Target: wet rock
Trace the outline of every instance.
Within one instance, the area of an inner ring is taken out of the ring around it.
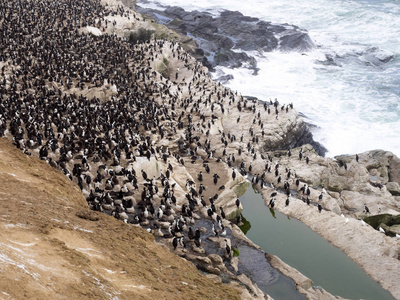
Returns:
[[[230,74],[225,75],[221,76],[220,77],[216,79],[218,81],[222,83],[223,84],[227,84],[230,80],[234,79],[234,76]]]
[[[280,149],[285,149],[285,150],[299,147],[303,145],[310,144],[317,153],[322,156],[325,156],[327,150],[324,146],[317,142],[313,140],[313,135],[308,126],[300,116],[294,123],[290,124],[286,127],[285,135],[283,135],[281,139],[274,141],[265,141],[264,146],[264,151],[270,151]]]
[[[244,274],[241,274],[236,277],[245,285],[246,285],[251,293],[252,299],[258,299],[256,298],[263,299],[264,299],[264,293],[259,289],[257,285],[252,282],[251,279]]]
[[[159,22],[180,33],[192,37],[203,51],[204,55],[202,59],[205,65],[212,69],[219,64],[230,68],[247,67],[257,73],[257,68],[255,58],[248,55],[243,51],[272,51],[278,49],[285,51],[309,51],[315,47],[307,32],[295,26],[287,24],[273,24],[269,22],[261,21],[257,18],[246,16],[237,11],[222,11],[219,16],[214,16],[207,12],[191,11],[186,11],[179,7],[168,7],[163,11],[153,9],[137,7],[139,12],[150,16]],[[195,55],[202,55],[198,50]]]
[[[280,38],[280,47],[279,45],[280,50],[285,51],[291,51],[295,50],[300,51],[308,51],[316,46],[314,44],[307,33],[296,30],[288,30],[285,35]]]
[[[282,273],[290,278],[299,286],[306,290],[307,290],[312,287],[313,283],[311,279],[308,278],[301,273],[297,270],[284,263],[280,258],[274,255],[270,254],[265,255],[268,261],[273,267],[277,269]]]

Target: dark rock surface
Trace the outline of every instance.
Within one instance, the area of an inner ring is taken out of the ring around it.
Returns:
[[[223,11],[216,17],[207,12],[193,11],[189,12],[179,7],[173,6],[166,7],[164,11],[152,9],[145,9],[138,6],[137,11],[153,18],[158,22],[182,34],[190,36],[195,40],[202,52],[200,60],[211,70],[217,65],[231,68],[246,67],[254,71],[255,76],[257,73],[256,59],[243,51],[262,51],[266,52],[274,50],[291,51],[307,51],[315,47],[307,32],[293,25],[285,24],[273,24],[269,22],[259,20],[258,18],[246,16],[239,12],[235,11]]]

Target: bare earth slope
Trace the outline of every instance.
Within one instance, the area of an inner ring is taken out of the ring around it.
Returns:
[[[5,139],[0,139],[0,176],[2,184],[0,190],[0,282],[1,298],[6,299],[78,299],[85,298],[108,299],[117,297],[121,299],[166,299],[172,297],[183,299],[237,299],[239,292],[227,285],[216,284],[200,274],[194,265],[180,258],[153,242],[154,238],[141,228],[126,224],[104,214],[90,211],[78,187],[60,172],[36,158],[26,156]]]

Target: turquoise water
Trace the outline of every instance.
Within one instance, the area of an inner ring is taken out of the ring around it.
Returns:
[[[384,289],[361,269],[358,265],[337,248],[333,246],[298,220],[286,216],[276,211],[272,214],[269,208],[264,205],[264,199],[250,187],[240,199],[244,208],[243,215],[248,222],[246,235],[266,252],[276,255],[286,263],[295,268],[312,280],[315,286],[320,286],[332,294],[349,299],[366,299],[377,300],[394,299],[390,293]]]

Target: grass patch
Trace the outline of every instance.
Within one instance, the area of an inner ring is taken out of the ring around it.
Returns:
[[[233,257],[238,257],[239,255],[239,250],[237,248],[231,247],[233,255]]]

